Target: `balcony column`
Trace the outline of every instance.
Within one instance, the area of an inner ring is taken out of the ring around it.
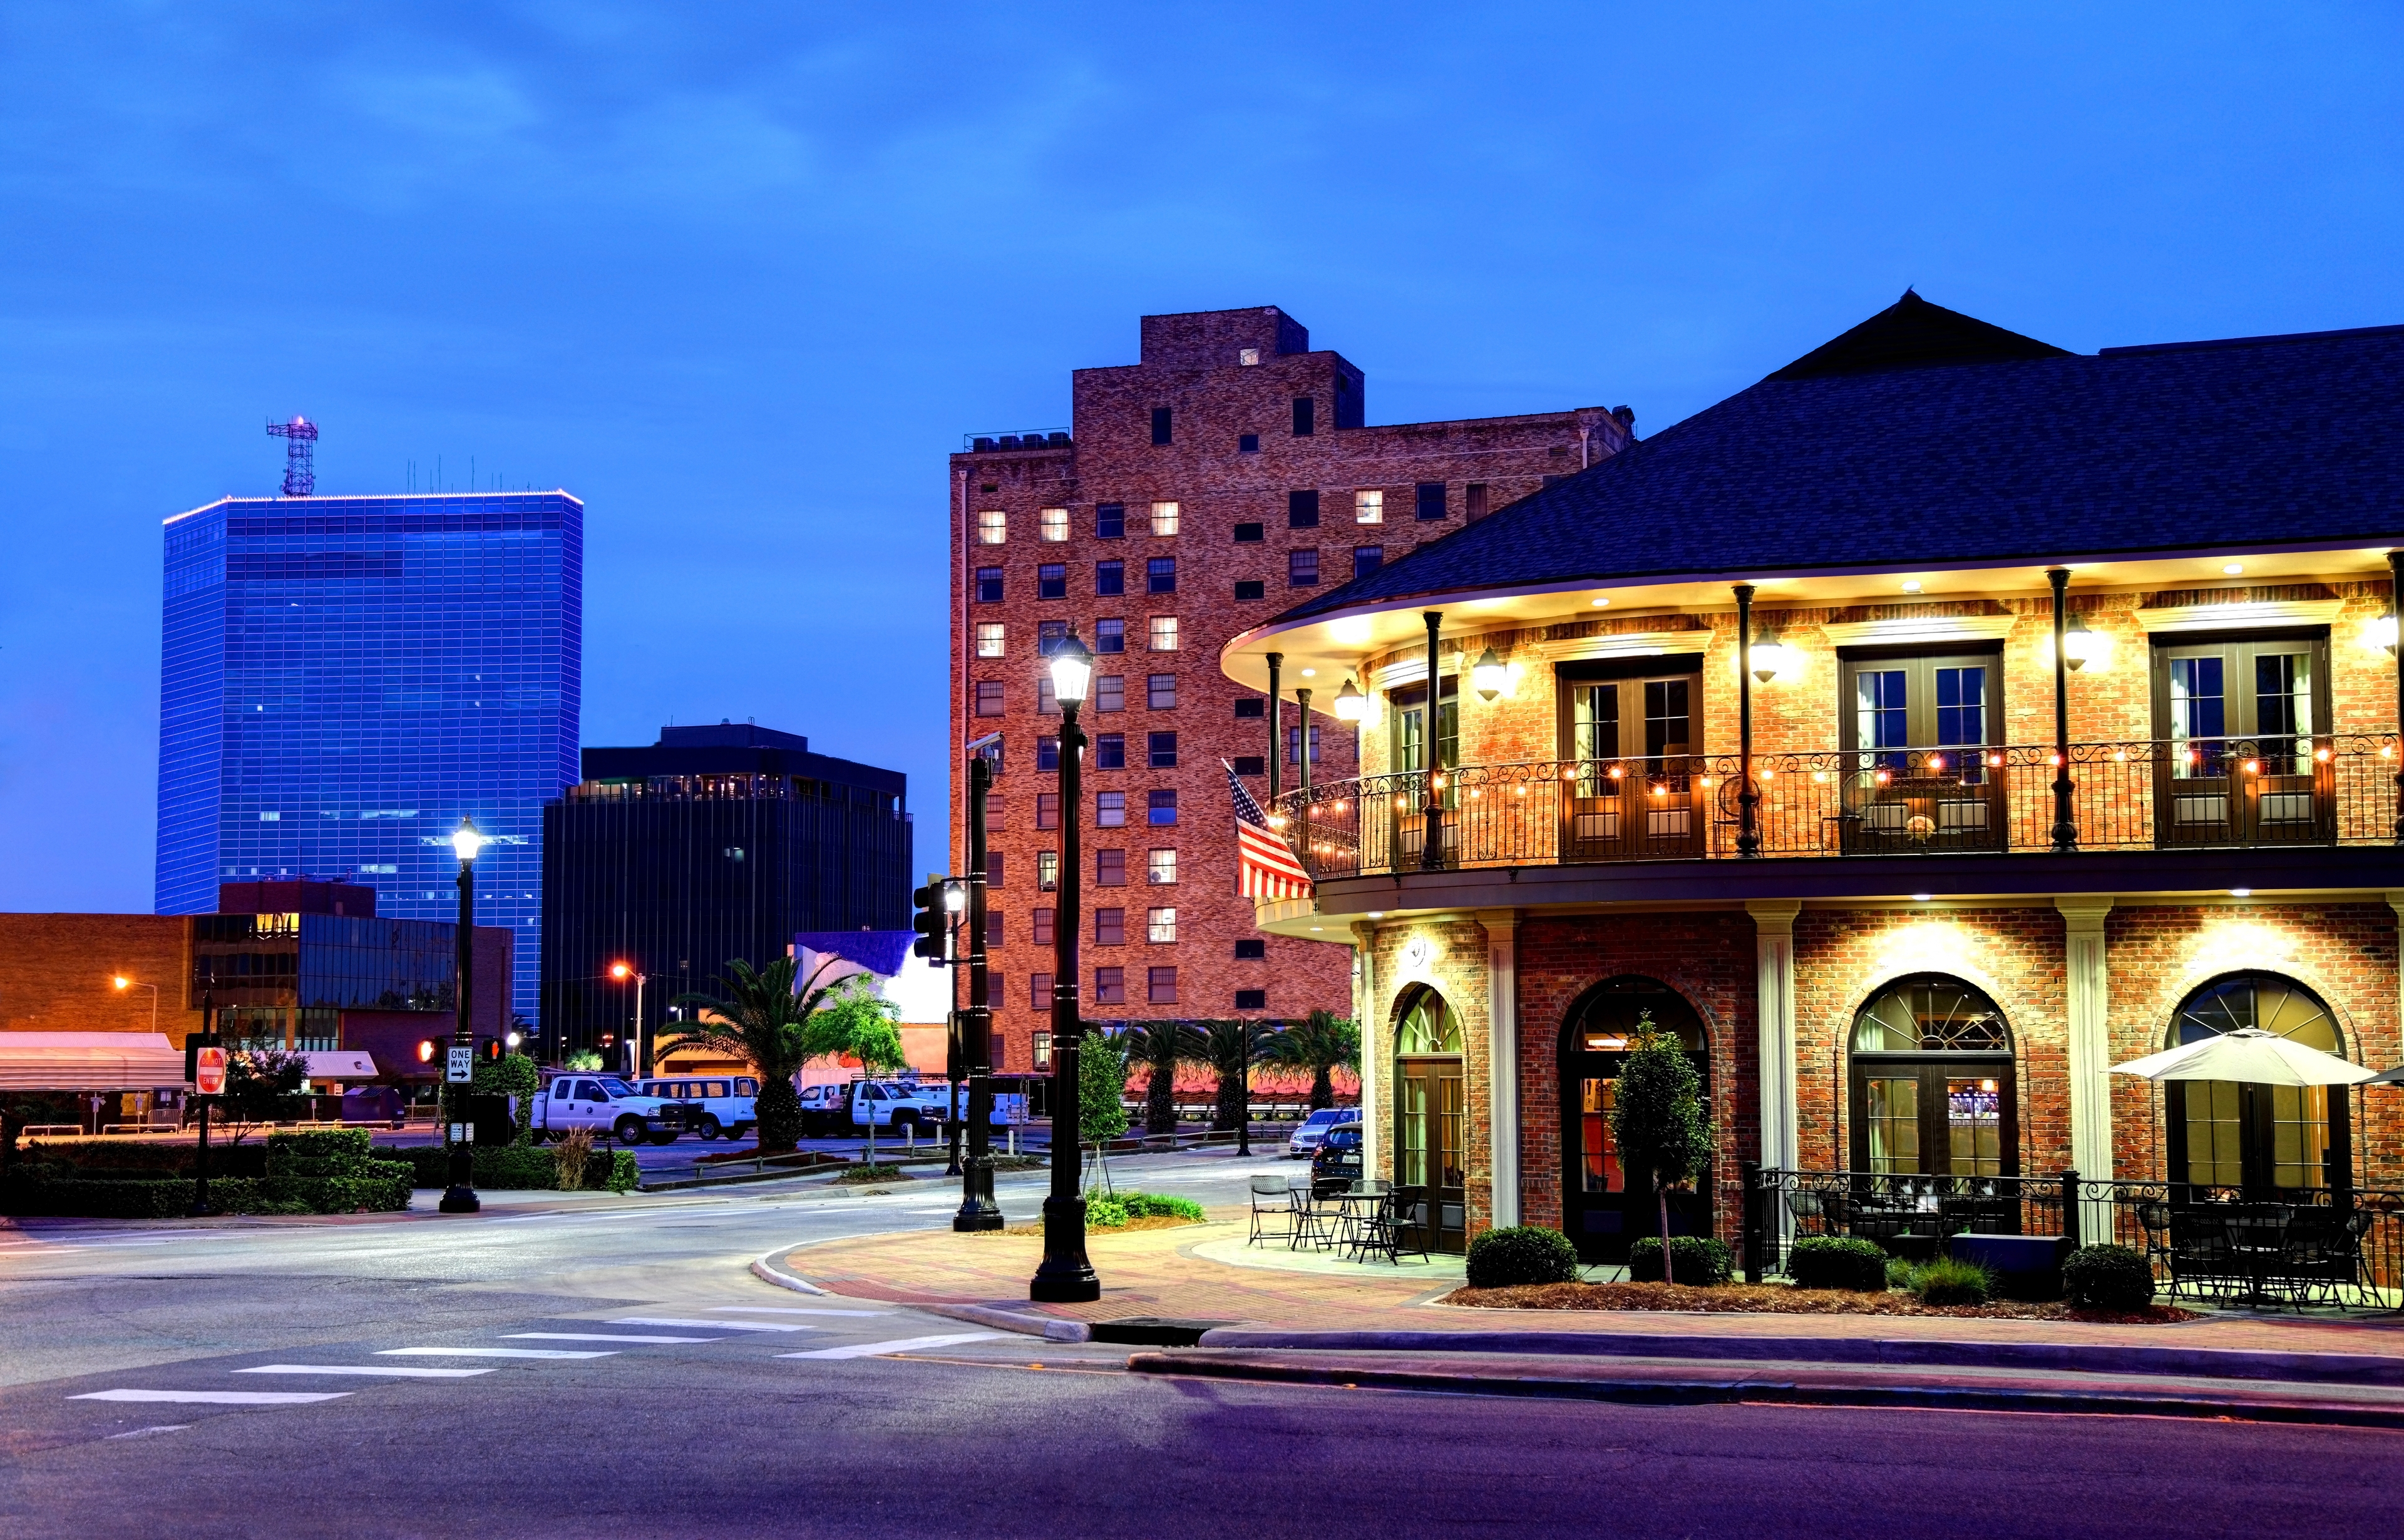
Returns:
[[[1350,927],[1353,939],[1353,1016],[1361,1030],[1361,1121],[1363,1142],[1363,1177],[1376,1178],[1381,1113],[1375,1090],[1379,1082],[1384,1015],[1377,1009],[1374,953],[1377,927],[1373,922],[1356,921]]]
[[[2391,654],[2397,659],[2397,686],[2398,767],[2396,778],[2397,793],[2394,835],[2397,844],[2404,847],[2404,619],[2398,619],[2398,634],[2390,646]],[[2404,617],[2404,548],[2388,553],[2391,574],[2391,615]]]
[[[1282,652],[1272,651],[1266,654],[1268,707],[1267,716],[1268,747],[1267,770],[1268,805],[1265,811],[1273,816],[1278,812],[1278,800],[1281,790],[1282,704],[1280,678]]]
[[[1740,778],[1738,791],[1739,819],[1738,853],[1741,858],[1758,857],[1761,844],[1757,822],[1759,796],[1754,775],[1753,742],[1752,601],[1756,591],[1753,584],[1739,584],[1733,587],[1738,608],[1738,652],[1740,696]]]
[[[2055,902],[2065,926],[2065,968],[2071,1167],[2084,1176],[2104,1181],[2115,1175],[2112,1122],[2105,918],[2116,902],[2111,895],[2058,895]]]
[[[1311,776],[1310,707],[1312,690],[1299,687],[1294,693],[1297,706],[1298,803],[1295,820],[1299,826],[1297,838],[1290,838],[1306,868],[1315,871],[1311,864],[1313,853],[1310,833],[1311,804]]]
[[[1799,1162],[1799,1124],[1795,1039],[1795,952],[1793,928],[1801,904],[1797,900],[1758,900],[1745,905],[1756,927],[1756,998],[1760,1139],[1759,1163],[1766,1168],[1793,1170]],[[1786,1219],[1782,1211],[1776,1218],[1782,1226]]]
[[[1442,866],[1441,820],[1442,817],[1441,791],[1437,782],[1442,767],[1439,638],[1442,612],[1423,611],[1427,640],[1427,691],[1423,749],[1426,795],[1424,801],[1421,869],[1437,870]]]
[[[1475,917],[1488,935],[1489,1063],[1491,1198],[1489,1219],[1496,1228],[1520,1224],[1519,1142],[1519,1105],[1516,1057],[1517,1017],[1516,986],[1516,909],[1477,910]]]
[[[2077,847],[2077,830],[2074,811],[2069,750],[2066,639],[2068,568],[2053,567],[2047,572],[2052,595],[2056,776],[2054,779],[2055,819],[2051,833],[2052,848],[2058,852],[2073,852]]]

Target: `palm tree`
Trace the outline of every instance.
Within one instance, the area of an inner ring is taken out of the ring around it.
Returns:
[[[1361,1037],[1356,1023],[1323,1009],[1316,1009],[1300,1024],[1276,1035],[1270,1045],[1269,1058],[1279,1064],[1309,1070],[1313,1075],[1308,1105],[1314,1111],[1334,1106],[1333,1070],[1346,1067],[1358,1074],[1361,1062]]]
[[[1129,1068],[1141,1067],[1149,1071],[1150,1079],[1146,1101],[1145,1127],[1149,1134],[1174,1134],[1177,1121],[1174,1104],[1174,1083],[1179,1067],[1206,1061],[1203,1038],[1191,1022],[1163,1022],[1131,1024],[1123,1036]]]
[[[810,1056],[805,1040],[805,1025],[835,987],[818,982],[840,959],[830,958],[796,990],[797,959],[788,957],[757,971],[742,959],[728,961],[725,973],[713,979],[720,994],[687,993],[673,1003],[698,1008],[698,1018],[673,1039],[657,1044],[660,1057],[687,1048],[700,1049],[744,1060],[759,1074],[760,1087],[756,1104],[760,1150],[765,1154],[795,1150],[802,1127],[795,1077]]]
[[[1233,1131],[1248,1119],[1247,1092],[1249,1068],[1267,1059],[1276,1032],[1265,1025],[1231,1019],[1217,1019],[1197,1023],[1203,1042],[1203,1058],[1218,1074],[1212,1131]]]

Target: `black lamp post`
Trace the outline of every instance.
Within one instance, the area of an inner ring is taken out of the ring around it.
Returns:
[[[1031,1301],[1071,1303],[1097,1300],[1101,1285],[1085,1252],[1085,1204],[1081,1195],[1078,974],[1082,861],[1080,843],[1082,750],[1086,741],[1077,721],[1090,680],[1093,655],[1072,633],[1052,652],[1049,666],[1062,718],[1059,750],[1062,854],[1056,922],[1052,1029],[1054,1074],[1051,1145],[1051,1192],[1044,1204],[1044,1256],[1029,1286]]]
[[[454,1058],[464,1055],[471,1064],[474,1043],[471,1012],[472,958],[473,861],[485,840],[468,818],[450,838],[459,861],[454,997]],[[470,1085],[449,1081],[450,1070],[446,1061],[446,1141],[449,1145],[448,1185],[438,1206],[441,1212],[477,1212],[482,1206],[472,1185],[472,1147],[468,1139],[462,1136],[468,1113]]]

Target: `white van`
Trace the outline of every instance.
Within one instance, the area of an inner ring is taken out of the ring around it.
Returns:
[[[682,1104],[686,1110],[686,1127],[705,1140],[746,1138],[757,1123],[756,1103],[759,1081],[751,1076],[692,1076],[646,1080],[640,1083],[642,1093]]]

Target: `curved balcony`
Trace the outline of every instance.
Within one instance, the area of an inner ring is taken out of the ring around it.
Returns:
[[[2069,748],[2068,840],[2062,839],[2057,750],[2048,746],[1754,754],[1749,797],[1738,754],[1516,763],[1356,777],[1282,794],[1272,811],[1315,876],[1328,878],[1463,869],[1639,861],[1719,861],[1744,857],[1835,858],[2396,845],[2401,826],[2395,735],[2323,735],[2257,739],[2146,740],[2075,744]]]

